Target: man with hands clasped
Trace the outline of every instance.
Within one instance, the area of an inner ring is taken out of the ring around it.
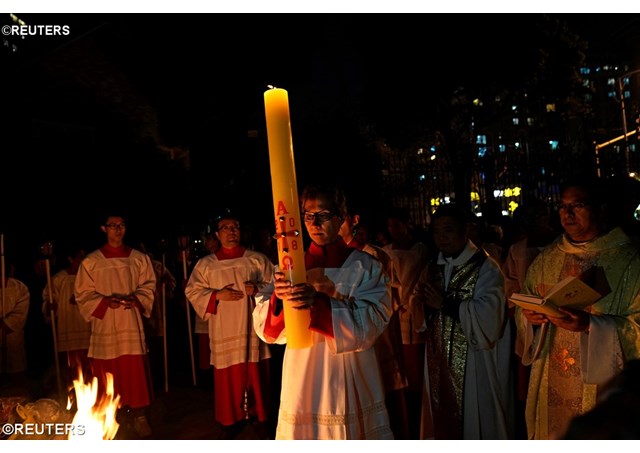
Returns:
[[[273,279],[273,264],[264,254],[246,249],[240,243],[240,223],[237,216],[226,211],[215,219],[214,229],[221,245],[217,251],[200,259],[194,267],[184,293],[199,317],[208,322],[211,365],[214,367],[215,417],[220,424],[230,429],[239,428],[244,420],[254,418],[261,422],[267,422],[269,407],[268,360],[271,356],[267,344],[261,341],[253,330],[251,318],[255,295],[260,287]]]
[[[104,385],[107,373],[113,374],[115,394],[120,395],[121,406],[132,409],[134,428],[140,437],[149,437],[151,431],[145,412],[152,399],[152,389],[142,317],[151,315],[156,286],[156,278],[149,256],[124,244],[126,229],[124,216],[112,212],[101,227],[106,236],[106,243],[99,249],[89,254],[81,263],[76,276],[74,289],[75,301],[84,319],[91,324],[91,336],[88,354],[94,375],[98,377],[100,384]]]

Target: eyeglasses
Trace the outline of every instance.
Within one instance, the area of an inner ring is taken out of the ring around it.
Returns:
[[[219,231],[224,232],[240,231],[240,226],[238,225],[224,225],[219,228]]]
[[[331,212],[324,211],[315,213],[307,212],[303,213],[303,217],[305,222],[313,223],[317,223],[322,224],[332,219],[336,214]]]
[[[126,224],[124,223],[120,223],[122,224],[105,224],[106,228],[113,230],[114,229],[124,229],[126,228]]]
[[[555,208],[559,211],[563,210],[567,211],[582,210],[590,206],[590,204],[589,203],[581,202],[576,202],[567,204],[561,203],[557,203]]]

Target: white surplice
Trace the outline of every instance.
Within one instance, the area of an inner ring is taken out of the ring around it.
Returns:
[[[376,340],[386,327],[392,312],[387,286],[388,281],[378,260],[366,253],[354,249],[340,268],[313,269],[314,276],[321,274],[333,282],[335,289],[330,299],[334,338],[313,332],[313,346],[303,349],[286,348],[283,363],[282,389],[276,439],[393,439],[385,403],[385,394],[374,345]],[[273,287],[272,283],[256,296],[257,304],[253,314],[254,327],[261,338],[269,343],[286,344],[286,326],[275,339],[265,337],[264,333]]]
[[[67,270],[61,270],[51,278],[51,294],[53,299],[57,305],[56,316],[56,331],[58,340],[57,345],[59,351],[88,350],[90,342],[91,326],[81,315],[78,306],[75,302],[74,289],[76,274],[69,274]],[[43,291],[43,313],[47,319],[50,319],[49,304],[49,285],[47,284]]]
[[[244,290],[245,281],[264,282],[271,281],[273,277],[273,265],[265,255],[251,250],[245,250],[242,257],[221,260],[213,253],[200,259],[192,271],[185,293],[199,317],[208,323],[208,329],[211,354],[211,363],[217,370],[247,362],[256,362],[270,357],[268,346],[259,340],[252,330],[251,323],[251,312],[253,308],[248,297],[237,300],[218,300],[217,314],[212,314],[207,311],[212,294],[230,284],[237,290]],[[247,339],[251,340],[247,351]]]
[[[88,356],[98,359],[112,359],[125,355],[146,355],[146,347],[143,324],[140,314],[148,318],[151,314],[156,288],[156,279],[154,270],[149,256],[133,249],[128,257],[118,257],[106,258],[100,249],[89,254],[82,262],[77,275],[75,285],[75,294],[76,302],[84,319],[92,323],[92,331]],[[142,307],[142,314],[135,308],[107,309],[102,319],[97,319],[92,315],[104,297],[136,295]]]

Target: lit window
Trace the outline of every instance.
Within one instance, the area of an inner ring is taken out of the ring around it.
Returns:
[[[423,174],[424,175],[420,175],[419,178],[420,181],[424,181],[426,178],[427,177]]]
[[[528,117],[527,119],[527,123],[530,127],[531,126],[533,125],[535,121],[534,122],[534,118],[530,117]]]
[[[515,142],[514,145],[514,146],[516,149],[520,149],[521,144],[519,142]]]
[[[498,147],[500,152],[505,152],[506,150],[506,145],[502,144],[498,144],[500,145]]]
[[[555,104],[551,103],[550,104],[546,104],[546,111],[549,112],[554,112],[556,111],[556,107]]]
[[[615,84],[615,79],[613,78],[608,78],[607,81],[607,85],[612,86],[616,85]]]
[[[482,146],[480,147],[478,147],[478,157],[484,157],[486,153],[487,149],[486,147]]]
[[[486,135],[478,135],[476,139],[476,144],[482,144],[486,145],[487,141],[486,139]]]
[[[422,155],[424,152],[425,151],[421,148],[419,148],[417,152],[418,155]]]
[[[519,119],[517,118],[513,118],[512,121],[513,121],[513,125],[519,125]]]
[[[511,109],[513,110],[511,111],[516,111],[517,109],[517,105],[512,105]]]
[[[549,141],[550,149],[553,151],[558,150],[559,146],[559,142],[556,140],[551,140]]]

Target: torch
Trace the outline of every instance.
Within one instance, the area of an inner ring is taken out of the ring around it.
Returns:
[[[54,308],[54,301],[52,293],[52,285],[50,264],[50,260],[53,255],[53,242],[46,242],[41,245],[41,252],[45,259],[48,294],[50,312],[54,351],[54,358],[57,382],[58,386],[58,394],[62,396],[62,386],[58,350],[56,323],[56,314]]]
[[[4,251],[4,234],[0,234],[0,247],[1,279],[2,313],[2,317],[0,318],[0,322],[3,323],[6,315],[5,308],[5,301],[6,289],[5,291],[6,281],[5,256]],[[1,344],[0,345],[0,372],[6,372],[6,368],[8,367],[7,360],[7,335],[5,329],[0,329],[2,337],[0,339]]]
[[[189,342],[191,362],[192,376],[193,385],[196,386],[195,362],[193,344],[191,322],[190,304],[185,295],[185,305],[187,317],[188,336]],[[185,286],[188,280],[187,263],[187,251],[189,239],[188,236],[179,236],[179,245],[182,254],[183,274],[183,280]]]
[[[164,384],[165,392],[168,392],[169,388],[168,383],[168,365],[167,342],[167,331],[166,308],[166,283],[165,279],[166,265],[166,261],[167,241],[162,238],[161,243],[162,258],[161,277],[161,292],[162,314],[163,343],[164,359],[164,375],[165,379]]]
[[[277,244],[280,270],[286,274],[292,285],[306,282],[306,275],[299,206],[290,121],[288,94],[286,90],[271,87],[264,93],[266,120],[270,162]],[[287,346],[294,349],[303,349],[312,346],[312,334],[309,329],[310,321],[310,310],[296,310],[288,301],[283,300],[287,342]]]

